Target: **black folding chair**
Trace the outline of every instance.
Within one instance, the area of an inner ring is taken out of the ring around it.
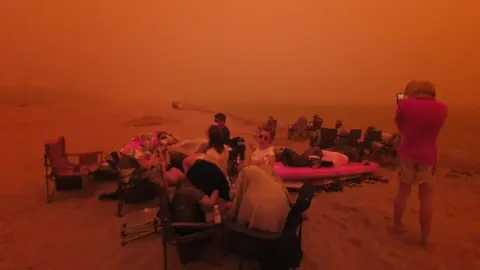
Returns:
[[[226,238],[229,250],[241,258],[238,270],[243,268],[244,259],[252,259],[258,263],[259,269],[264,270],[284,270],[293,269],[299,266],[303,255],[301,248],[302,233],[303,213],[309,209],[315,190],[311,183],[307,182],[300,188],[296,202],[289,212],[284,229],[281,233],[275,233],[260,231],[255,229],[251,229],[237,223],[233,222],[226,224]]]
[[[320,148],[323,149],[328,149],[334,146],[336,146],[335,145],[337,138],[337,130],[332,128],[322,128],[321,131]]]
[[[367,152],[370,154],[372,151],[372,146],[373,142],[381,142],[382,138],[382,131],[380,130],[376,130],[372,127],[368,127],[366,132],[362,143],[359,150],[360,157],[362,160],[366,153]]]
[[[359,145],[359,141],[361,138],[362,134],[362,130],[360,129],[353,129],[349,131],[351,132],[350,133],[348,139],[348,145],[354,148],[357,148]]]

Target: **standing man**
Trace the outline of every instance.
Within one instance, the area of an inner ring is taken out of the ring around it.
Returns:
[[[435,99],[436,95],[436,91],[434,86],[431,82],[425,81],[412,81],[407,85],[404,93],[407,99],[399,102],[396,114],[395,121],[402,136],[398,151],[398,155],[400,167],[399,178],[399,187],[394,206],[394,231],[399,232],[405,231],[402,222],[402,217],[406,207],[406,203],[410,193],[413,184],[420,186],[419,187],[420,211],[419,215],[421,230],[421,241],[423,246],[427,246],[432,220],[432,186],[437,164],[437,147],[436,143],[437,137],[444,124],[447,114],[447,106]]]

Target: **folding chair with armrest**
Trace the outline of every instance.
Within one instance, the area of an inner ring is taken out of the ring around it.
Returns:
[[[161,174],[161,170],[155,170],[151,172],[160,184],[158,187],[159,201],[159,209],[155,218],[151,221],[140,224],[132,225],[128,226],[126,223],[122,225],[121,235],[122,239],[122,245],[125,245],[130,242],[157,233],[161,233],[163,237],[165,268],[167,268],[166,262],[167,244],[173,245],[179,247],[179,245],[186,244],[202,240],[211,236],[219,225],[217,224],[205,222],[174,222],[171,213],[172,209],[169,188],[167,182]],[[184,235],[177,232],[180,230],[184,230],[187,229],[195,232]],[[188,263],[189,258],[181,258],[183,263]]]
[[[382,139],[382,131],[380,130],[376,130],[372,127],[368,127],[366,131],[363,141],[362,141],[360,146],[359,153],[362,160],[366,153],[366,152],[371,153],[372,151],[372,146],[373,142],[380,142]]]
[[[156,197],[156,191],[155,184],[148,179],[148,171],[140,167],[136,161],[127,156],[120,154],[117,152],[112,152],[107,156],[106,161],[114,172],[117,183],[116,195],[117,203],[117,211],[116,215],[119,217],[123,217],[123,212],[124,204],[133,203],[137,203],[149,201]]]
[[[52,201],[52,197],[55,195],[57,182],[63,179],[75,177],[82,177],[82,185],[84,189],[94,192],[94,183],[92,174],[99,166],[103,159],[103,151],[96,151],[80,153],[67,153],[66,148],[65,137],[62,136],[53,141],[46,142],[44,146],[44,154],[43,158],[44,162],[46,186],[46,194],[48,203]],[[52,180],[56,183],[51,193],[50,191],[49,182]],[[74,162],[70,159],[74,157],[78,160]],[[90,188],[86,188],[88,184]]]
[[[320,148],[323,149],[328,149],[334,146],[335,146],[336,141],[337,137],[337,130],[332,128],[321,128]]]
[[[354,148],[358,148],[359,144],[362,134],[362,130],[360,129],[351,129],[350,132],[348,142],[349,146]]]
[[[220,224],[206,222],[202,223],[194,222],[173,222],[172,215],[171,203],[166,181],[164,181],[165,185],[160,188],[160,208],[158,212],[158,218],[160,222],[160,228],[162,235],[164,270],[167,270],[168,266],[168,246],[170,245],[175,247],[179,253],[181,262],[184,265],[194,261],[205,260],[202,253],[203,249],[189,250],[188,245],[198,243],[202,241],[211,239],[218,230]],[[179,230],[185,230],[186,228],[190,231],[188,234],[179,234]]]
[[[309,209],[315,190],[311,183],[307,182],[300,188],[296,202],[289,212],[284,229],[281,233],[277,233],[265,232],[249,228],[234,222],[226,223],[226,239],[229,249],[234,253],[240,256],[239,270],[243,268],[244,259],[253,259],[259,264],[259,268],[263,270],[286,270],[298,267],[303,255],[301,248],[302,228],[303,218],[302,213]]]

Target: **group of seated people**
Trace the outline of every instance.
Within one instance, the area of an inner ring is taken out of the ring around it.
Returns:
[[[316,114],[313,117],[312,121],[309,122],[306,117],[301,117],[293,124],[288,128],[288,137],[291,138],[296,135],[308,134],[310,139],[309,145],[310,149],[315,148],[324,148],[327,150],[345,155],[350,162],[361,162],[366,151],[373,153],[381,153],[392,156],[396,156],[396,150],[398,147],[400,140],[400,134],[381,133],[380,137],[376,139],[365,149],[365,145],[359,144],[355,146],[352,145],[351,134],[351,130],[344,125],[343,121],[337,120],[335,124],[336,136],[334,145],[327,148],[322,146],[322,135],[323,119]],[[369,127],[365,134],[375,131],[375,128]]]
[[[175,187],[171,197],[172,215],[173,219],[178,222],[206,222],[206,213],[211,213],[214,206],[218,205],[228,217],[247,227],[270,232],[279,232],[283,229],[291,204],[290,199],[281,179],[274,173],[275,153],[272,143],[272,133],[266,128],[261,129],[258,136],[258,147],[251,153],[248,164],[243,165],[236,178],[234,186],[230,181],[229,168],[235,159],[245,160],[245,144],[242,138],[230,138],[230,131],[225,124],[226,116],[220,113],[215,116],[215,122],[207,128],[208,142],[191,155],[169,151],[169,147],[179,142],[172,135],[165,132],[157,132],[153,134],[145,134],[133,138],[129,144],[119,151],[120,161],[119,166],[120,176],[137,185],[147,184],[161,185],[166,182],[169,187]]]
[[[229,217],[238,223],[248,227],[270,232],[279,232],[283,229],[291,204],[290,199],[281,179],[274,173],[275,153],[272,143],[272,133],[266,128],[260,129],[258,135],[258,147],[253,150],[250,156],[249,163],[240,170],[235,180],[235,187],[233,191],[228,174],[228,169],[233,159],[231,153],[243,155],[245,151],[244,145],[238,149],[238,138],[230,139],[228,129],[225,125],[226,117],[222,114],[216,114],[215,119],[215,124],[210,126],[207,133],[209,142],[199,152],[184,159],[183,164],[185,176],[179,184],[173,183],[176,187],[172,201],[174,219],[184,222],[197,221],[205,221],[205,211],[211,211],[213,204],[218,204],[220,208],[227,211]],[[219,170],[214,174],[214,169],[204,170],[204,174],[196,172],[202,171],[202,167],[206,168],[208,164],[216,166]],[[167,171],[165,175],[170,185],[171,181]],[[269,191],[267,197],[265,190]]]
[[[288,138],[291,139],[297,136],[304,137],[322,128],[323,124],[323,118],[321,118],[318,114],[315,114],[310,122],[306,117],[302,116],[297,119],[293,124],[288,127]]]
[[[232,219],[248,227],[271,232],[281,232],[291,205],[287,191],[281,179],[275,174],[274,167],[276,162],[281,162],[288,166],[312,166],[310,167],[341,165],[351,161],[359,161],[358,154],[344,140],[348,135],[349,130],[340,124],[338,128],[338,137],[336,145],[330,149],[321,149],[314,144],[306,151],[300,155],[289,149],[275,149],[273,145],[274,129],[268,124],[258,129],[258,146],[251,152],[249,160],[245,162],[245,141],[240,137],[230,138],[230,132],[226,124],[226,116],[220,113],[215,115],[214,122],[207,130],[208,142],[191,155],[169,151],[169,147],[179,142],[172,135],[165,132],[157,132],[153,134],[146,134],[136,137],[120,151],[120,175],[139,185],[143,183],[140,179],[150,179],[149,184],[159,184],[158,176],[167,182],[169,187],[174,187],[172,199],[172,212],[174,220],[181,222],[205,222],[205,212],[210,212],[216,204],[220,209],[225,210]],[[230,172],[232,167],[236,167],[236,177],[234,185],[230,182],[233,178]],[[317,116],[314,123],[321,128],[323,120]],[[241,168],[237,167],[239,158],[242,163]],[[160,172],[155,175],[151,171]],[[152,189],[151,185],[145,189]]]
[[[182,222],[195,221],[204,221],[204,209],[211,209],[214,204],[220,204],[222,209],[228,209],[230,217],[236,221],[248,227],[271,232],[278,232],[282,230],[284,224],[291,205],[290,199],[282,180],[275,174],[274,167],[276,162],[282,162],[287,165],[298,166],[329,166],[345,164],[349,162],[349,156],[339,153],[342,135],[339,139],[338,149],[324,150],[317,147],[312,147],[300,155],[289,149],[277,149],[272,145],[274,133],[268,124],[258,129],[258,145],[251,153],[247,165],[243,165],[235,180],[235,190],[231,191],[232,185],[229,178],[228,169],[232,160],[230,153],[237,151],[238,144],[227,143],[232,140],[224,135],[230,133],[225,124],[225,115],[217,115],[215,124],[208,128],[208,143],[197,153],[182,159],[183,177],[171,177],[172,172],[165,171],[164,175],[171,185],[175,185],[176,189],[172,200],[175,219]],[[209,170],[210,175],[193,173],[206,165],[213,164],[220,170],[213,176],[213,169]],[[244,145],[240,152],[245,153]]]

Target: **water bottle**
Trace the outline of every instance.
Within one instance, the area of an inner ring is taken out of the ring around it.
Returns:
[[[218,205],[214,205],[214,223],[217,224],[221,223],[222,220],[220,212],[219,207]]]

